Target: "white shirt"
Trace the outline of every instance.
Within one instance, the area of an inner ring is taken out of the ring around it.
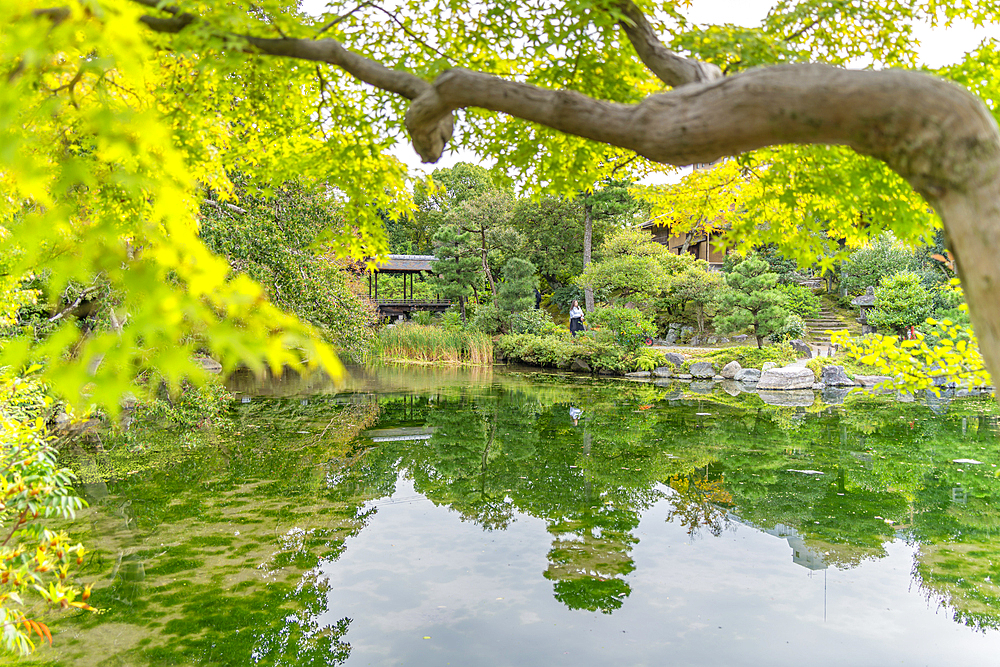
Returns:
[[[575,306],[571,308],[569,314],[570,318],[583,318],[584,314],[583,310],[579,306]]]

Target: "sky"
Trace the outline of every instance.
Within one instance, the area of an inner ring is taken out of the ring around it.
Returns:
[[[960,22],[948,29],[932,28],[925,24],[915,25],[915,33],[920,43],[919,53],[922,64],[935,68],[958,61],[967,52],[973,49],[987,37],[1000,37],[1000,23],[977,28],[969,22]],[[759,25],[771,7],[775,4],[775,0],[694,0],[691,7],[685,12],[694,23],[731,23],[749,26]],[[481,162],[473,155],[461,152],[447,153],[434,165],[422,165],[412,146],[400,144],[391,153],[408,165],[412,173],[428,173],[435,168],[450,167],[459,161]],[[657,175],[647,182],[651,184],[676,181],[680,178],[680,173]],[[322,0],[306,0],[305,6],[322,7]]]

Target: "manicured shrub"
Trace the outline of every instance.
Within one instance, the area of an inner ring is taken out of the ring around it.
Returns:
[[[815,317],[820,313],[821,305],[819,298],[812,291],[807,288],[797,284],[778,284],[777,287],[785,296],[785,307],[790,311],[798,315],[802,318],[808,318]]]
[[[875,289],[874,309],[868,315],[868,322],[881,330],[899,333],[911,326],[922,324],[932,313],[933,298],[929,291],[922,285],[920,275],[911,271],[902,271],[882,279],[879,287]]]

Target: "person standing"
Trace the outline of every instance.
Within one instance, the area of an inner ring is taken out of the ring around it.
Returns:
[[[571,335],[575,337],[576,333],[584,331],[583,318],[584,320],[584,311],[580,308],[578,300],[574,300],[569,313],[570,319],[570,329]]]

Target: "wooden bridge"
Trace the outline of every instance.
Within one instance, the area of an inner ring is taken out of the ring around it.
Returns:
[[[369,273],[369,296],[377,305],[382,316],[406,315],[416,311],[444,312],[451,304],[450,300],[440,298],[430,299],[414,299],[414,281],[424,273],[431,273],[431,265],[437,258],[432,255],[389,255],[385,261]],[[379,274],[396,275],[403,275],[403,291],[402,298],[380,298],[378,280]]]

